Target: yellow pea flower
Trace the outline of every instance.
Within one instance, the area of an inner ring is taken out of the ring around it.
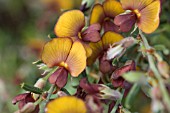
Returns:
[[[124,11],[120,3],[121,2],[119,2],[115,0],[107,0],[102,3],[104,4],[99,4],[99,3],[95,5],[94,6],[92,10],[90,20],[90,24],[100,23],[104,28],[105,31],[109,31],[120,32],[119,27],[114,24],[113,21],[114,17],[124,12]]]
[[[69,10],[71,11],[64,12],[59,18],[55,26],[54,30],[55,34],[59,37],[68,37],[72,39],[74,41],[79,40],[83,45],[86,51],[87,58],[88,57],[90,56],[92,52],[89,46],[88,47],[88,42],[96,42],[100,40],[100,35],[98,31],[100,30],[100,25],[98,24],[91,25],[87,30],[83,31],[82,30],[85,26],[85,17],[83,13],[79,10]]]
[[[68,38],[55,38],[45,44],[42,54],[42,60],[47,66],[51,68],[52,67],[57,66],[64,67],[64,69],[68,70],[72,76],[76,77],[77,76],[85,69],[86,65],[86,53],[84,48],[82,44],[78,41],[72,42],[72,40]]]
[[[87,109],[85,104],[82,100],[72,96],[62,96],[64,97],[60,97],[48,103],[46,109],[46,113],[87,113]]]
[[[125,31],[129,31],[136,22],[137,24],[137,26],[144,32],[149,34],[155,31],[159,25],[159,21],[160,5],[160,0],[120,0],[121,3],[124,10],[130,10],[130,12],[126,14],[122,14],[115,17],[114,23],[119,26],[121,27],[119,28]]]

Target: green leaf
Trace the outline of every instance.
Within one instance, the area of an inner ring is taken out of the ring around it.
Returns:
[[[142,84],[146,82],[146,80],[145,73],[141,72],[138,72],[133,71],[123,74],[123,76],[122,77],[126,80],[131,83],[136,83],[136,82],[141,84],[142,82]]]

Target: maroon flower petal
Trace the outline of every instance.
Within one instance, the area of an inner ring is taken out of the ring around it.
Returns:
[[[49,82],[52,84],[55,84],[60,88],[64,87],[67,82],[68,72],[67,70],[63,68],[61,68],[57,69],[49,78]]]
[[[100,24],[93,24],[89,26],[87,30],[85,30],[82,34],[82,38],[84,41],[91,42],[96,42],[100,41],[101,37],[100,38],[100,33],[99,32],[101,28]]]
[[[13,98],[12,103],[13,104],[15,104],[20,101],[25,99],[30,93],[23,93],[25,94],[20,94]]]
[[[87,93],[92,94],[94,94],[99,93],[99,89],[100,85],[94,84],[89,84],[86,78],[82,78],[84,79],[81,79],[80,83],[80,87],[84,89]]]
[[[122,32],[120,31],[120,27],[116,25],[112,22],[110,20],[106,20],[105,22],[104,20],[103,27],[104,25],[104,30],[105,32],[109,31],[113,31],[117,33],[118,33]]]
[[[112,67],[112,64],[107,60],[105,60],[104,54],[103,57],[99,58],[99,68],[101,72],[105,74],[106,73],[110,72]]]
[[[120,30],[123,32],[127,32],[131,30],[133,26],[136,22],[137,18],[135,14],[134,13],[130,13],[128,14],[120,15],[116,16],[114,20],[114,24],[118,25],[119,27],[120,25]]]
[[[124,64],[126,65],[122,67],[115,70],[112,74],[111,78],[114,79],[119,79],[117,78],[122,77],[120,76],[126,72],[130,71],[135,70],[135,62],[133,61],[129,62],[127,63],[129,64]]]

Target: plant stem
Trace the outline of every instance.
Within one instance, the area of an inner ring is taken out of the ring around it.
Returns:
[[[135,83],[132,87],[125,100],[125,107],[129,109],[131,108],[131,103],[132,103],[134,99],[132,99],[136,96],[140,89],[140,87],[138,83]]]
[[[55,84],[53,84],[50,88],[48,92],[48,97],[47,95],[46,103],[49,101],[52,94],[54,90],[55,86]]]
[[[150,68],[153,72],[158,81],[159,85],[162,95],[163,101],[165,104],[169,112],[170,112],[170,107],[169,109],[170,103],[170,99],[167,91],[160,74],[156,67],[155,62],[154,64],[154,59],[152,55],[148,53],[146,53],[146,54],[148,58]],[[149,45],[147,40],[145,36],[143,35],[142,31],[139,31],[139,35],[140,34],[143,41],[144,45],[146,49],[151,49],[150,45]]]
[[[111,112],[109,113],[116,113],[117,107],[118,109],[119,104],[121,104],[121,100],[122,101],[125,90],[126,89],[122,89],[122,96],[117,100],[115,105]]]
[[[48,91],[48,95],[46,100],[42,102],[43,105],[42,106],[39,113],[45,113],[45,108],[47,103],[48,103],[53,92],[55,87],[55,84],[53,84]]]

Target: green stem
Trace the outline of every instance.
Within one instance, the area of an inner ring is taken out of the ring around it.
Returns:
[[[52,94],[54,90],[55,86],[55,84],[53,84],[50,88],[48,92],[48,97],[47,95],[46,103],[49,101]]]
[[[44,103],[41,104],[43,104],[41,108],[39,113],[45,113],[45,108],[47,103],[48,103],[53,92],[55,87],[55,84],[53,84],[48,91],[48,95],[46,100],[42,102]]]
[[[170,107],[169,109],[170,103],[170,99],[167,91],[165,85],[164,86],[163,80],[159,72],[156,67],[156,65],[155,65],[153,56],[151,54],[147,53],[146,55],[147,55],[149,63],[150,68],[153,72],[158,81],[159,85],[162,95],[163,100],[169,112],[170,112]],[[146,49],[151,49],[151,47],[150,47],[146,38],[142,33],[142,31],[139,31],[139,35],[140,34],[143,41],[144,45]]]
[[[139,87],[138,83],[135,83],[132,87],[125,100],[125,107],[129,109],[131,108],[131,104],[134,99],[133,99],[137,94],[139,92],[140,86]]]
[[[121,104],[121,100],[122,101],[125,90],[126,89],[122,89],[122,96],[117,100],[115,105],[111,112],[112,113],[116,113],[117,107],[118,109],[119,104]]]

